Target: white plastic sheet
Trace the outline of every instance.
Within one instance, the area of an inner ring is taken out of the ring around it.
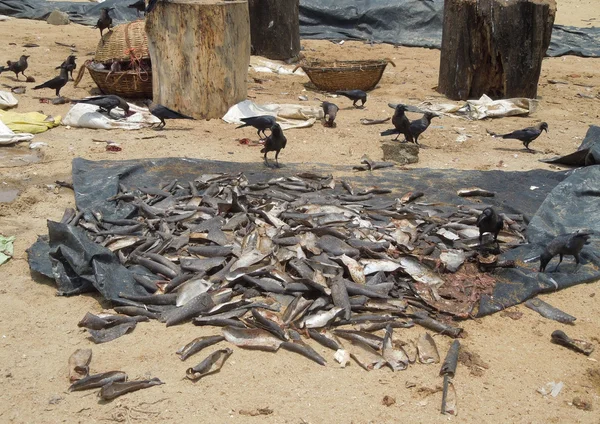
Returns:
[[[273,104],[259,105],[249,100],[245,100],[231,107],[222,119],[229,123],[242,124],[241,118],[245,118],[262,115],[268,115],[275,116],[282,129],[301,128],[313,126],[317,119],[323,119],[323,110],[319,107],[298,105],[294,104]]]
[[[417,105],[420,109],[438,113],[443,113],[451,115],[464,116],[470,119],[476,120],[480,120],[488,117],[493,118],[521,115],[528,115],[537,111],[538,101],[534,99],[520,98],[493,100],[484,94],[479,100],[469,100],[464,104],[460,105],[450,104],[435,103],[427,101]]]
[[[18,102],[17,98],[10,92],[4,91],[0,91],[0,109],[8,109],[17,106]]]
[[[62,122],[65,125],[73,127],[95,129],[116,129],[135,130],[148,127],[160,123],[160,120],[152,115],[146,108],[142,108],[129,103],[130,111],[137,112],[126,118],[124,112],[118,108],[112,109],[110,118],[104,113],[98,112],[98,106],[80,103],[76,103],[69,111]]]
[[[33,139],[33,134],[26,133],[22,133],[16,134],[11,130],[3,123],[0,120],[0,145],[5,145],[12,144],[17,142],[26,141]]]

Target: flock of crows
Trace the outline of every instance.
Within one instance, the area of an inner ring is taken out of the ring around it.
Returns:
[[[287,140],[280,125],[276,121],[275,117],[268,115],[263,115],[240,119],[244,123],[236,128],[251,126],[255,128],[264,145],[261,151],[266,166],[270,166],[267,156],[268,152],[275,152],[275,167],[279,167],[278,157],[281,150],[286,147]],[[580,252],[589,239],[593,232],[585,230],[579,230],[573,233],[559,236],[549,243],[540,258],[540,272],[544,272],[547,265],[554,256],[559,255],[561,264],[564,255],[575,256],[576,264],[580,263]],[[411,142],[417,145],[419,137],[429,126],[433,118],[439,115],[426,111],[422,117],[411,122],[405,114],[408,109],[404,104],[397,104],[392,119],[392,123],[394,127],[380,133],[383,137],[396,134],[396,141],[400,135],[404,135],[403,143]],[[99,112],[106,113],[109,117],[113,109],[120,108],[127,117],[134,114],[125,100],[116,95],[101,95],[78,100],[71,100],[71,103],[83,103],[97,106]],[[58,76],[32,88],[36,90],[45,88],[55,90],[56,96],[60,98],[60,91],[67,83],[76,68],[76,56],[70,55],[63,63],[54,69],[61,69]],[[506,139],[516,139],[521,141],[528,152],[535,152],[529,148],[530,143],[540,136],[543,131],[548,131],[548,123],[542,122],[537,125],[505,134],[498,134],[488,131],[491,136]],[[504,224],[501,216],[492,208],[486,208],[476,221],[480,231],[480,243],[483,233],[493,233],[495,243]],[[148,108],[149,112],[160,120],[157,130],[163,128],[167,119],[195,119],[149,100],[143,102]],[[0,73],[7,71],[14,72],[17,81],[21,73],[30,83],[33,79],[25,75],[28,65],[28,55],[23,55],[16,61],[7,61],[7,66],[0,66]],[[363,108],[367,100],[367,93],[361,90],[347,90],[334,93],[351,99],[355,108]],[[324,100],[321,104],[324,115],[324,126],[333,127],[339,108],[336,104]],[[100,30],[101,38],[105,29],[112,30],[112,19],[108,12],[114,8],[102,8],[96,27]],[[146,6],[144,0],[140,0],[127,6],[141,12],[150,13],[154,8],[158,0],[150,0]],[[265,133],[267,129],[271,130],[269,136]],[[356,105],[360,101],[360,106]]]

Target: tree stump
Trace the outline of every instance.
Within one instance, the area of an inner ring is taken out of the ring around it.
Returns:
[[[299,0],[248,0],[250,19],[252,54],[262,56],[276,60],[285,60],[297,56],[300,50],[299,21]]]
[[[556,4],[554,0],[445,0],[438,91],[451,99],[462,100],[478,98],[485,93],[491,98],[537,97],[537,87],[542,61],[550,42],[552,28],[556,12]]]
[[[221,118],[231,106],[247,98],[247,75],[250,58],[250,28],[247,1],[191,0],[171,0],[158,2],[155,8],[146,18],[146,30],[152,66],[153,100],[158,103],[195,118],[206,119]]]

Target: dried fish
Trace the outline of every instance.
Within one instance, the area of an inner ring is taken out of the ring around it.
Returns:
[[[131,316],[144,316],[149,318],[158,320],[160,317],[160,315],[154,312],[151,312],[144,308],[133,306],[117,306],[113,308],[117,313],[126,315]]]
[[[351,307],[348,292],[346,286],[341,278],[336,278],[330,281],[331,295],[332,299],[335,306],[343,310],[343,314],[341,316],[346,320],[350,319],[351,313]],[[309,328],[314,328],[312,327],[306,327]]]
[[[211,354],[200,363],[194,367],[186,369],[186,377],[192,381],[196,381],[208,375],[216,373],[220,370],[228,358],[233,352],[230,348],[226,348],[215,351]]]
[[[253,329],[243,329],[231,327],[225,327],[223,330],[223,335],[227,341],[237,346],[252,349],[256,349],[270,351],[274,351],[278,350],[282,342],[282,341],[265,330],[257,328]]]
[[[213,308],[215,304],[210,294],[206,293],[202,293],[191,300],[181,307],[167,311],[163,316],[167,326],[179,324],[208,311]]]
[[[482,197],[494,197],[496,193],[476,187],[468,187],[470,188],[465,188],[457,190],[457,195],[463,197],[479,196]]]
[[[111,327],[98,330],[88,329],[90,335],[93,342],[99,344],[108,342],[116,339],[134,330],[136,326],[137,322],[135,321],[131,321]]]
[[[365,284],[366,280],[364,271],[364,267],[355,260],[346,255],[341,255],[340,259],[346,267],[352,279],[356,283],[361,284]]]
[[[380,337],[366,332],[351,330],[345,330],[337,329],[333,331],[335,335],[348,340],[354,340],[359,341],[368,345],[376,350],[382,350],[384,340]]]
[[[462,331],[462,328],[453,327],[445,324],[434,319],[428,316],[428,314],[424,311],[417,311],[411,316],[414,322],[419,325],[423,326],[425,328],[438,332],[438,333],[447,335],[453,338],[459,337]]]
[[[335,336],[328,331],[324,329],[320,330],[312,329],[308,329],[308,332],[311,338],[312,338],[318,342],[322,345],[328,348],[336,351],[341,349],[341,345]]]
[[[394,348],[392,338],[393,332],[392,328],[389,324],[386,329],[386,333],[383,341],[382,354],[387,363],[393,371],[404,370],[408,367],[409,359],[407,355],[401,347],[397,349]]]
[[[334,307],[327,311],[324,311],[311,315],[305,317],[302,322],[300,327],[309,329],[312,328],[319,328],[326,327],[330,325],[334,322],[336,318],[341,317],[345,312],[345,310],[339,307]]]
[[[105,386],[106,385],[115,382],[123,382],[127,380],[127,374],[121,371],[112,371],[93,375],[90,375],[74,383],[69,387],[69,391],[76,391],[87,390]]]
[[[454,378],[458,361],[458,356],[460,345],[459,340],[454,340],[441,366],[440,375],[444,377],[442,395],[441,413],[446,414],[457,415],[456,402],[456,395],[454,387],[451,381]],[[450,393],[447,389],[451,388]]]
[[[165,384],[157,378],[153,378],[148,380],[137,380],[126,382],[112,382],[102,387],[99,394],[100,398],[105,401],[114,399],[125,394],[139,390]]]
[[[86,377],[89,375],[89,363],[91,362],[92,354],[92,349],[77,349],[69,358],[69,380],[71,384]]]
[[[426,364],[435,363],[439,363],[440,359],[438,351],[435,342],[429,333],[423,333],[419,338],[416,345],[418,354],[419,362]]]
[[[351,340],[347,347],[351,357],[364,369],[368,371],[381,368],[382,366],[386,364],[386,360],[369,345],[359,340]]]
[[[179,356],[180,360],[185,361],[189,357],[199,352],[205,348],[225,340],[225,337],[220,335],[215,336],[209,336],[199,337],[193,340],[189,343],[182,347],[176,352]]]
[[[593,352],[595,347],[589,342],[583,340],[577,339],[572,339],[566,335],[563,331],[559,330],[555,330],[551,335],[551,341],[554,343],[559,344],[580,353],[582,353],[588,356]]]
[[[575,322],[576,318],[554,307],[538,298],[534,298],[526,301],[525,304],[527,307],[537,312],[544,317],[553,320],[566,324],[571,324]]]
[[[303,341],[301,337],[297,332],[293,330],[289,330],[290,337],[290,341],[283,342],[280,346],[282,348],[293,352],[298,353],[310,359],[319,364],[324,366],[326,363],[325,359],[320,355],[311,347]]]

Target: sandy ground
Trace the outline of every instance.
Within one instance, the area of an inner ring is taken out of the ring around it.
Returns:
[[[182,379],[187,367],[200,361],[202,354],[183,363],[175,356],[176,349],[199,335],[218,334],[218,330],[184,325],[166,329],[161,323],[140,324],[133,334],[103,345],[93,345],[76,325],[86,312],[100,312],[105,305],[92,295],[69,298],[55,297],[55,288],[45,280],[33,279],[28,270],[25,251],[46,229],[46,219],[59,220],[65,208],[75,206],[72,191],[48,186],[70,177],[70,161],[77,156],[93,160],[178,156],[246,162],[260,160],[258,148],[239,145],[238,138],[256,136],[252,129],[235,130],[233,126],[217,121],[170,122],[165,131],[95,131],[58,127],[34,138],[47,144],[38,164],[0,168],[0,191],[14,187],[22,192],[13,203],[0,203],[0,234],[17,236],[14,259],[0,268],[0,422],[30,423],[153,422],[389,423],[407,420],[418,422],[508,422],[531,423],[565,422],[600,423],[600,368],[598,350],[588,358],[549,343],[551,332],[557,328],[600,345],[600,311],[597,282],[541,297],[578,318],[576,326],[567,326],[544,319],[522,305],[511,310],[523,313],[519,321],[502,314],[463,323],[468,335],[461,342],[465,349],[480,356],[487,369],[461,362],[455,379],[459,417],[440,416],[439,366],[415,365],[403,372],[392,373],[388,368],[367,373],[354,364],[344,370],[335,365],[331,353],[317,347],[330,363],[324,368],[286,351],[270,354],[237,349],[220,373],[194,384]],[[471,122],[448,118],[435,121],[421,140],[428,148],[421,150],[419,167],[441,168],[525,170],[550,167],[537,159],[573,151],[582,141],[589,124],[599,123],[600,100],[576,97],[578,93],[597,95],[600,85],[599,60],[568,57],[544,59],[539,89],[540,111],[529,117]],[[304,163],[308,169],[317,155],[319,163],[356,165],[363,153],[381,159],[379,127],[360,126],[358,119],[391,116],[387,102],[418,103],[423,100],[444,101],[433,89],[437,83],[439,51],[366,45],[354,42],[339,46],[323,41],[302,41],[307,56],[329,55],[340,58],[392,58],[398,67],[388,67],[378,88],[371,92],[365,110],[353,110],[346,99],[335,100],[342,107],[335,130],[315,124],[314,128],[288,131],[288,146],[279,157],[283,163]],[[0,23],[1,61],[17,58],[24,52],[31,55],[29,72],[39,83],[55,75],[55,69],[70,51],[54,42],[76,43],[80,65],[99,40],[97,30],[80,26],[52,27],[43,22],[13,21]],[[107,404],[99,403],[94,392],[67,393],[67,359],[76,348],[93,348],[92,373],[123,369],[131,378],[157,376],[167,384],[128,395]],[[248,96],[257,102],[298,102],[298,95],[308,95],[310,104],[318,105],[319,94],[305,90],[306,77],[250,74],[265,80],[263,84],[249,83]],[[550,130],[531,145],[540,152],[535,155],[524,153],[519,142],[491,140],[484,130],[509,131],[541,121],[549,122]],[[600,17],[600,0],[559,2],[558,23],[587,26]],[[64,116],[69,107],[42,104],[34,97],[54,95],[49,91],[29,91],[20,97],[19,111],[35,111]],[[88,75],[76,90],[70,82],[62,92],[71,99],[86,96],[94,85]],[[536,390],[550,381],[564,382],[564,390],[555,398],[541,396]],[[105,153],[105,145],[91,139],[112,140],[124,147],[120,153]],[[592,404],[593,411],[579,410],[571,404],[576,396]],[[12,148],[0,147],[0,154],[28,152],[27,143]],[[397,333],[403,338],[415,338],[424,331],[417,327]],[[245,412],[268,407],[273,411],[269,416],[250,417]],[[451,341],[443,336],[435,337],[443,356]],[[1,74],[0,83],[15,85],[12,75]],[[386,407],[381,402],[385,395],[395,398],[396,404]],[[471,135],[466,142],[457,143],[458,130]],[[548,84],[549,79],[567,80],[570,84]],[[30,41],[41,47],[26,49],[20,46]],[[166,138],[141,139],[158,134]]]

